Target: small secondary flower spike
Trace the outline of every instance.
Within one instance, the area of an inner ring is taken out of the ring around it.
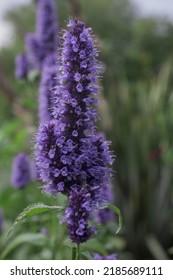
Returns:
[[[56,8],[54,0],[38,0],[37,3],[37,13],[36,32],[31,34],[27,34],[26,39],[26,45],[28,53],[29,56],[35,66],[40,70],[41,70],[47,57],[48,56],[55,53],[57,49],[58,43],[58,30],[56,14]]]
[[[91,210],[91,202],[90,204],[91,197],[90,193],[87,191],[87,187],[83,188],[79,188],[77,185],[77,187],[73,187],[69,194],[68,201],[68,207],[67,207],[63,221],[67,223],[67,225],[69,236],[72,242],[77,243],[82,243],[87,241],[95,231],[95,228],[92,226],[88,227],[88,221],[90,216]]]

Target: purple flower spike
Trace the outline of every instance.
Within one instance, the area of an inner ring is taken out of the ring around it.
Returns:
[[[29,183],[31,179],[30,168],[30,162],[28,156],[24,153],[20,153],[14,158],[12,168],[12,174],[11,179],[12,185],[16,188],[20,189],[25,188],[28,183]]]
[[[28,52],[31,58],[34,65],[40,70],[43,66],[46,58],[50,55],[56,52],[56,51],[58,44],[58,35],[57,33],[58,31],[56,15],[56,9],[55,5],[54,0],[38,0],[37,3],[37,15],[36,30],[35,34],[28,34],[26,37],[26,44]]]
[[[47,57],[45,61],[42,73],[39,90],[39,119],[41,123],[44,123],[50,121],[52,118],[52,107],[53,100],[52,91],[55,86],[57,83],[57,66],[55,65],[56,61],[56,56],[55,54]]]
[[[2,208],[0,208],[0,235],[2,233],[3,229],[4,221],[4,217]]]
[[[29,66],[29,61],[27,55],[24,53],[22,54],[17,55],[15,63],[16,64],[15,73],[15,74],[18,79],[24,79],[26,78],[30,67]]]
[[[88,185],[89,191],[93,200],[96,200],[100,193],[100,189],[110,181],[111,174],[111,170],[108,166],[112,164],[113,160],[109,148],[109,142],[105,141],[103,137],[95,132],[95,123],[97,119],[97,112],[93,105],[97,104],[97,99],[92,95],[98,93],[97,80],[97,73],[99,73],[98,63],[96,59],[97,51],[94,45],[90,27],[86,29],[85,24],[75,19],[74,21],[70,20],[69,24],[70,30],[64,32],[64,41],[62,50],[61,65],[61,71],[59,74],[59,80],[54,91],[53,118],[50,122],[41,124],[36,138],[36,149],[35,156],[41,180],[45,183],[44,189],[46,193],[55,195],[59,192],[69,194],[75,184],[81,186]],[[87,68],[81,66],[83,61],[87,62]],[[74,44],[78,46],[78,52],[74,51]]]
[[[117,255],[116,254],[106,255],[108,256],[103,256],[97,253],[95,253],[93,257],[95,261],[96,260],[117,260]]]
[[[76,186],[75,185],[69,194],[68,201],[68,207],[66,210],[65,215],[63,218],[63,222],[66,222],[68,230],[69,236],[72,242],[77,243],[82,243],[87,241],[92,235],[95,231],[94,227],[89,227],[88,222],[91,210],[91,195],[88,193],[87,188],[83,188]]]
[[[110,167],[113,161],[113,157],[109,149],[109,142],[105,141],[104,137],[96,132],[95,127],[95,123],[97,120],[97,112],[94,107],[97,103],[96,95],[99,89],[97,83],[100,68],[96,58],[97,54],[90,28],[86,28],[84,23],[75,19],[70,21],[68,25],[69,30],[65,31],[63,37],[64,40],[62,49],[61,58],[60,73],[58,73],[58,80],[53,91],[52,119],[48,122],[41,122],[36,138],[35,157],[39,172],[40,178],[44,184],[43,188],[45,193],[55,196],[59,192],[66,194],[68,197],[68,206],[63,221],[66,222],[71,242],[78,243],[86,242],[96,230],[92,227],[89,227],[88,223],[91,211],[96,203],[103,199],[102,188],[110,183],[110,179],[112,175],[112,171]]]

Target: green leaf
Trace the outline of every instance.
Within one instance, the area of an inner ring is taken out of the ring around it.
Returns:
[[[36,246],[44,246],[48,238],[44,235],[40,233],[35,233],[37,234],[22,234],[13,239],[7,246],[1,255],[1,259],[7,258],[6,257],[6,256],[19,246],[23,244],[29,243],[30,244]]]
[[[102,255],[106,255],[107,252],[105,248],[102,244],[102,243],[95,239],[91,239],[89,240],[85,243],[82,244],[82,251],[98,252],[98,253]]]
[[[102,203],[97,205],[98,209],[107,209],[105,208],[112,210],[118,217],[118,227],[116,231],[116,233],[117,235],[120,231],[122,227],[123,221],[123,220],[120,209],[116,206],[113,204],[109,203],[106,201],[102,202]]]
[[[116,206],[112,204],[108,204],[108,207],[107,208],[113,211],[118,217],[118,223],[119,223],[118,227],[116,231],[116,233],[117,235],[120,231],[122,227],[123,221],[123,220],[120,209]]]
[[[8,232],[7,237],[9,237],[9,236],[15,227],[21,222],[27,218],[35,215],[40,214],[44,212],[51,211],[60,211],[64,209],[64,207],[58,206],[49,206],[42,203],[37,203],[29,206],[23,210],[16,219],[14,223]]]

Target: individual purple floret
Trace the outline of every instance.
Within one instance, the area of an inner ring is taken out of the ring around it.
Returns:
[[[48,56],[45,60],[44,67],[43,65],[43,70],[41,75],[41,79],[39,89],[39,120],[42,124],[43,123],[50,121],[52,118],[52,111],[53,101],[52,90],[55,86],[57,83],[57,67],[56,63],[57,59],[55,53],[54,55]]]
[[[96,252],[93,256],[94,260],[117,260],[117,255],[116,254],[106,255],[108,256],[103,256],[97,253]]]
[[[28,53],[29,56],[36,68],[40,69],[39,70],[43,67],[46,57],[56,52],[58,44],[58,37],[57,30],[58,32],[56,13],[56,9],[55,5],[54,0],[38,0],[37,3],[37,15],[36,30],[35,34],[27,34],[26,37],[26,45]]]
[[[63,216],[63,221],[67,223],[67,225],[69,236],[72,242],[79,244],[80,243],[86,242],[91,236],[91,235],[95,233],[95,228],[92,226],[89,227],[88,222],[91,211],[91,196],[89,192],[88,194],[87,187],[83,188],[81,188],[78,186],[74,186],[72,190],[70,191],[68,199],[68,207],[66,210],[64,218]]]
[[[94,213],[93,217],[96,222],[99,223],[105,224],[112,220],[113,220],[114,216],[114,212],[111,210],[107,208],[103,209],[96,209],[94,212]],[[109,183],[102,186],[100,195],[101,197],[101,201],[105,202],[106,203],[113,203],[114,199],[114,194],[112,189],[112,185],[113,184]]]
[[[11,179],[12,185],[16,188],[20,189],[25,188],[30,181],[31,179],[30,168],[30,164],[29,157],[24,153],[20,153],[14,158],[12,168],[12,174]]]
[[[2,233],[3,229],[4,221],[4,217],[2,208],[0,208],[0,235]]]
[[[53,113],[54,119],[46,124],[41,124],[36,139],[36,160],[39,170],[41,180],[46,184],[43,187],[46,193],[56,195],[58,192],[69,193],[75,184],[82,187],[87,184],[93,200],[98,196],[103,185],[107,184],[110,180],[111,175],[111,171],[107,166],[112,164],[112,156],[109,150],[109,142],[105,141],[103,137],[95,132],[95,123],[97,119],[97,115],[96,111],[92,106],[97,104],[97,100],[94,96],[98,94],[97,77],[99,70],[98,63],[96,59],[97,51],[94,46],[90,28],[86,28],[84,24],[76,19],[69,22],[69,31],[65,31],[64,36],[64,40],[62,52],[62,60],[61,71],[58,84],[54,93],[54,106]]]
[[[26,78],[30,67],[29,64],[28,56],[24,53],[17,55],[15,63],[15,74],[18,79],[24,79]]]

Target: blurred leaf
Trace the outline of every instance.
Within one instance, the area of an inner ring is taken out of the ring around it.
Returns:
[[[93,260],[93,258],[90,253],[89,251],[82,251],[81,254],[88,260]]]
[[[105,246],[107,248],[105,249],[112,250],[116,250],[121,251],[119,250],[124,250],[126,246],[126,243],[125,239],[119,236],[112,236],[114,237],[109,237],[107,242]]]
[[[94,253],[97,252],[102,255],[106,255],[107,253],[107,252],[102,243],[97,240],[96,239],[96,238],[92,239],[91,239],[86,242],[88,243],[83,243],[81,246],[81,251],[89,251]]]
[[[168,253],[171,255],[173,255],[173,247],[172,247],[168,249]]]
[[[148,248],[151,252],[154,258],[154,259],[161,260],[167,260],[169,259],[164,249],[160,243],[154,235],[149,235],[151,236],[147,236],[146,241]]]
[[[70,248],[73,248],[74,246],[74,244],[68,239],[70,238],[65,238],[63,244],[64,242],[64,245]]]
[[[45,244],[48,239],[45,235],[38,233],[34,233],[36,234],[22,234],[13,239],[7,246],[3,252],[1,256],[1,260],[2,259],[6,258],[6,256],[19,246],[23,244],[28,243],[35,246],[45,246]]]

